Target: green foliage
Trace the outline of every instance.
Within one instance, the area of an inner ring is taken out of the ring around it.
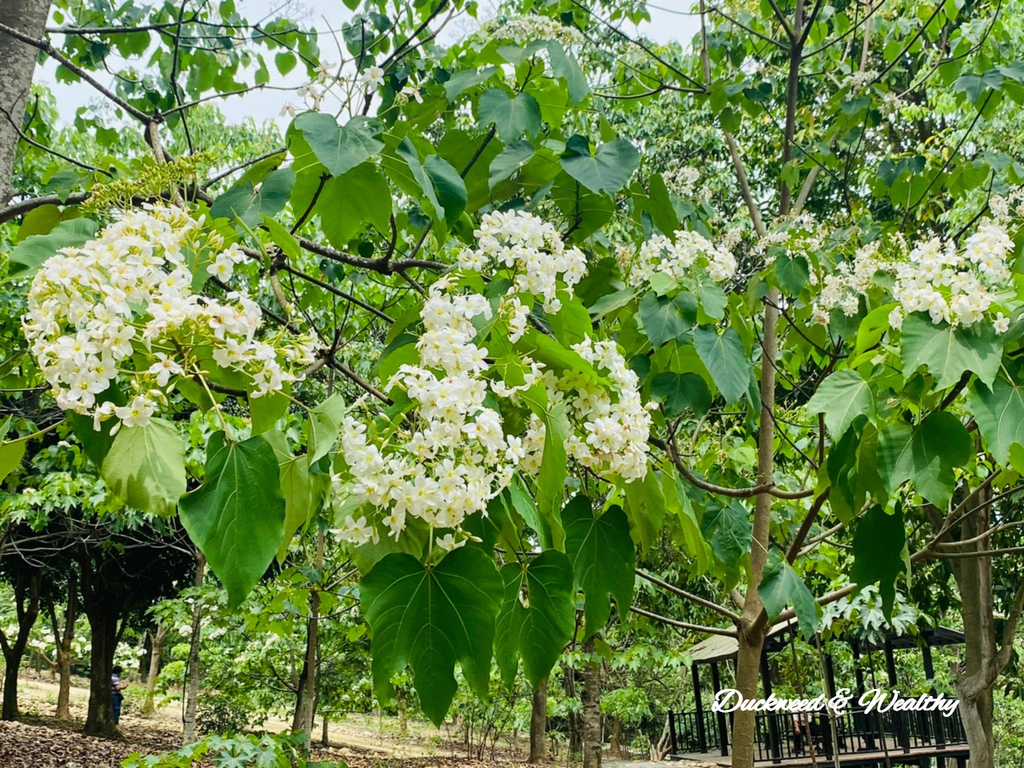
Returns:
[[[572,563],[575,587],[583,590],[585,595],[584,616],[584,637],[590,637],[601,631],[611,615],[609,596],[614,597],[620,618],[624,618],[631,604],[635,578],[634,574],[635,552],[629,533],[629,522],[621,508],[613,506],[595,518],[591,502],[586,496],[576,495],[561,512],[566,534],[565,549]]]
[[[781,550],[774,548],[770,551],[758,591],[770,619],[776,620],[788,604],[793,606],[804,637],[811,637],[818,628],[818,610],[813,596],[804,582],[787,561]]]
[[[566,645],[571,641],[575,625],[575,608],[572,565],[566,555],[556,550],[547,550],[524,566],[512,562],[502,567],[501,575],[505,585],[505,594],[496,621],[495,654],[505,685],[510,687],[515,680],[519,657],[523,659],[524,673],[535,690],[550,673]]]
[[[309,762],[304,754],[304,735],[288,736],[266,734],[262,736],[250,735],[211,735],[197,742],[185,746],[173,752],[155,756],[143,756],[139,753],[132,754],[122,762],[123,768],[187,768],[202,760],[220,768],[347,768],[345,763],[326,764]]]
[[[481,697],[487,698],[496,615],[503,595],[502,581],[490,558],[481,550],[474,547],[465,547],[449,553],[435,565],[425,566],[408,554],[391,554],[381,559],[360,583],[361,609],[372,632],[373,677],[379,697],[389,699],[392,694],[390,678],[408,665],[413,670],[415,687],[425,714],[438,726],[443,721],[456,690],[455,663],[460,662],[465,679]]]
[[[160,515],[172,515],[176,513],[179,498],[185,492],[186,484],[184,456],[185,450],[180,434],[174,424],[163,419],[154,418],[146,426],[121,427],[103,461],[101,474],[113,493],[126,503],[138,509]]]
[[[567,140],[561,160],[561,164],[566,173],[585,187],[596,193],[604,192],[612,195],[625,185],[639,164],[639,154],[636,149],[628,140],[620,138],[598,146],[595,153],[591,153],[590,140],[585,136],[575,135]]]
[[[882,600],[882,608],[887,619],[891,617],[895,600],[895,585],[898,578],[909,573],[907,547],[902,510],[898,507],[891,515],[877,505],[870,508],[858,523],[853,542],[854,561],[850,573],[851,580],[861,587],[877,583]]]
[[[200,487],[181,497],[180,512],[182,524],[207,558],[211,568],[224,585],[228,593],[230,610],[237,607],[267,569],[283,541],[286,505],[281,490],[277,459],[271,445],[258,435],[242,442],[229,441],[223,432],[217,432],[210,438],[204,481]]]

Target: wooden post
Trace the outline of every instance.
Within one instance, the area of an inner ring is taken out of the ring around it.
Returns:
[[[719,734],[721,755],[725,757],[729,755],[728,728],[725,713],[717,711],[716,716]],[[721,688],[720,677],[717,662],[713,662],[711,666],[713,691],[716,697]]]
[[[701,753],[705,753],[708,751],[707,742],[704,726],[702,697],[701,690],[698,664],[693,662],[691,669],[695,694],[698,744]]]
[[[782,756],[781,743],[781,735],[779,727],[778,719],[768,714],[768,720],[771,754],[775,762],[780,761]],[[763,694],[766,699],[772,695],[772,686],[767,652],[762,651],[760,666],[761,666],[761,677],[763,685]],[[755,713],[755,740],[756,738],[756,715]]]
[[[894,712],[892,713],[894,727],[896,731],[896,735],[904,752],[909,752],[909,736],[908,719],[903,712]],[[887,675],[889,682],[891,688],[895,689],[897,685],[897,677],[894,656],[894,652],[891,639],[886,638],[884,647]]]

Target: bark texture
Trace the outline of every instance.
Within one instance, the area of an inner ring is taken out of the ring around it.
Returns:
[[[183,714],[183,742],[187,744],[195,741],[196,731],[196,715],[198,703],[200,662],[202,609],[198,601],[194,604],[190,648],[186,668],[186,681],[185,704]],[[201,552],[196,551],[196,564],[195,586],[200,587],[204,584],[206,562],[205,558]]]
[[[971,768],[994,768],[993,687],[1004,670],[1011,656],[1016,628],[1024,611],[1024,582],[1019,586],[1003,625],[1002,638],[997,636],[994,618],[996,608],[994,599],[992,557],[980,554],[974,557],[955,558],[948,560],[958,588],[965,639],[964,664],[957,672],[957,688],[960,701],[959,710],[970,750]],[[965,542],[956,549],[962,553],[990,551],[992,547],[991,536],[985,534],[992,526],[992,494],[989,485],[984,485],[965,500],[964,506],[969,510],[959,528],[959,540]],[[930,512],[934,529],[943,530],[944,520],[933,508]],[[948,542],[955,540],[948,534],[943,539]]]
[[[600,661],[593,659],[594,644],[589,639],[584,647],[588,657],[584,669],[584,683],[582,695],[583,713],[583,768],[601,768],[602,756],[602,728],[600,707],[601,677]]]
[[[63,619],[64,627],[60,626],[54,606],[50,606],[51,629],[55,640],[55,663],[59,680],[58,696],[55,715],[58,719],[71,720],[70,705],[71,648],[78,616],[77,579],[73,572],[68,583],[68,597]]]
[[[5,206],[13,196],[12,175],[23,121],[38,54],[38,50],[0,32],[0,207]],[[0,23],[37,39],[42,38],[51,0],[3,0],[0,4]]]
[[[142,714],[147,715],[155,713],[156,709],[155,702],[155,687],[160,667],[160,661],[166,636],[167,628],[165,624],[159,624],[155,633],[151,633],[151,648],[148,673],[146,680],[146,690],[145,699],[142,709]]]
[[[5,668],[1,718],[5,720],[15,720],[19,717],[18,702],[18,676],[31,630],[38,616],[40,599],[41,575],[39,570],[28,572],[20,572],[14,582],[15,604],[17,619],[17,634],[13,639],[8,637],[0,629],[0,647],[3,653]]]
[[[540,764],[547,761],[546,735],[547,725],[547,679],[544,679],[533,694],[531,702],[530,737],[530,748],[528,762],[532,764]]]
[[[307,749],[310,743],[313,733],[317,699],[319,632],[319,621],[320,593],[317,585],[312,585],[310,595],[310,615],[307,621],[306,646],[302,669],[298,681],[296,706],[291,730],[295,733],[305,733]],[[318,535],[315,568],[322,573],[325,541],[322,529]]]

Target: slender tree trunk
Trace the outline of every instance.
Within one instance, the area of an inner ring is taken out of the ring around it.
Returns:
[[[50,603],[50,628],[53,633],[53,642],[57,650],[53,655],[55,668],[57,673],[57,707],[56,716],[57,720],[71,720],[71,644],[75,637],[75,625],[78,621],[78,574],[73,570],[68,581],[68,601],[63,618],[63,630],[57,620],[56,606]]]
[[[155,634],[151,634],[151,648],[150,661],[147,678],[145,699],[142,709],[142,715],[152,715],[156,710],[154,696],[156,682],[160,667],[160,660],[166,636],[167,628],[165,624],[161,623],[157,627]]]
[[[198,599],[194,605],[190,646],[186,668],[186,679],[185,702],[183,717],[183,742],[187,744],[195,741],[196,734],[195,730],[199,688],[202,609]],[[195,586],[200,587],[204,584],[206,561],[204,555],[197,549],[196,556],[196,564]]]
[[[15,584],[15,604],[18,628],[16,636],[12,643],[0,630],[0,643],[5,663],[4,686],[2,704],[0,708],[0,720],[15,720],[19,717],[18,702],[18,676],[31,631],[38,616],[41,581],[41,575],[37,570],[29,574],[19,576]]]
[[[297,688],[297,701],[292,726],[292,731],[305,733],[307,749],[313,731],[316,705],[316,693],[318,672],[317,655],[319,640],[319,618],[320,594],[318,585],[314,584],[310,588],[310,615],[307,621],[306,648],[304,660]],[[325,541],[324,534],[321,529],[318,533],[315,568],[322,573]]]
[[[68,581],[68,594],[64,617],[64,626],[62,630],[58,621],[55,607],[51,604],[50,609],[51,628],[54,636],[56,650],[55,655],[55,665],[59,680],[58,696],[55,715],[57,719],[66,720],[71,719],[70,706],[71,648],[78,616],[77,577],[73,571]]]
[[[594,648],[593,640],[589,639],[584,646],[584,651],[587,657],[584,668],[584,682],[582,695],[583,713],[583,768],[601,768],[602,754],[602,736],[600,702],[601,672],[600,662],[592,659]]]
[[[38,55],[38,50],[0,32],[0,140],[0,207],[5,206],[14,194],[11,182],[14,165],[28,98]],[[3,0],[0,4],[0,23],[35,39],[42,38],[51,0]]]
[[[330,745],[329,740],[329,719],[327,714],[323,714],[322,721],[322,730],[320,742],[322,746],[327,747]]]
[[[58,720],[71,720],[70,703],[71,663],[71,654],[60,648],[56,653],[58,674],[58,695],[55,716]]]
[[[530,749],[528,761],[531,764],[540,764],[547,761],[546,735],[547,731],[547,692],[548,680],[544,679],[532,696],[531,705],[530,734]]]
[[[750,566],[747,587],[737,628],[738,648],[735,686],[745,698],[756,698],[761,654],[768,629],[768,621],[758,592],[768,554],[772,501],[772,495],[767,490],[756,496],[750,555]],[[758,485],[768,488],[774,481],[774,463],[776,363],[778,348],[779,290],[773,286],[766,297],[763,320],[760,392],[761,404],[758,439]],[[782,162],[784,167],[793,158],[798,92],[803,43],[805,0],[796,0],[792,20],[787,31],[789,64],[786,93],[786,113]],[[733,717],[733,745],[732,768],[753,768],[756,724],[754,711],[737,711]],[[765,233],[757,208],[749,194],[741,161],[734,151],[733,158],[755,228],[762,237]],[[784,177],[779,187],[779,216],[785,216],[791,211],[792,191]]]
[[[993,712],[993,685],[1001,669],[997,667],[997,649],[994,622],[994,604],[991,557],[980,556],[951,561],[961,600],[961,610],[965,639],[965,670],[958,676],[957,685],[960,701],[959,710],[969,745],[971,768],[991,768],[994,764]],[[977,538],[989,528],[991,517],[990,490],[986,485],[967,502],[978,510],[966,516],[961,526],[961,538],[965,540]],[[963,547],[964,551],[990,549],[990,541],[987,536]]]

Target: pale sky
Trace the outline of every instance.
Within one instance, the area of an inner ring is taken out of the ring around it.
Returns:
[[[288,16],[313,25],[320,33],[320,45],[323,61],[337,63],[339,55],[330,30],[338,30],[352,14],[340,0],[237,0],[236,6],[239,13],[251,21],[276,17],[282,7],[289,6]],[[699,17],[689,12],[693,0],[658,0],[647,5],[652,21],[644,23],[637,28],[627,23],[621,28],[629,34],[639,33],[662,43],[676,40],[688,43],[699,29]],[[229,122],[240,122],[250,117],[257,121],[274,120],[283,128],[289,119],[280,117],[281,108],[288,103],[300,106],[302,101],[294,91],[266,90],[220,100],[219,106]],[[36,73],[36,80],[53,89],[63,121],[70,123],[79,107],[103,102],[104,98],[85,83],[71,85],[56,83],[54,73],[56,68],[51,60]],[[299,87],[305,79],[298,67],[284,79],[272,72],[271,84]],[[466,26],[453,25],[443,32],[439,42],[450,43],[466,32]],[[484,14],[485,2],[481,2],[481,18]],[[474,23],[467,17],[464,22]]]

